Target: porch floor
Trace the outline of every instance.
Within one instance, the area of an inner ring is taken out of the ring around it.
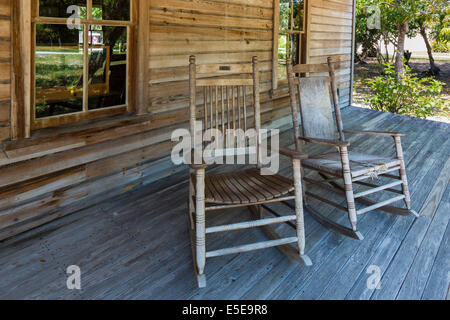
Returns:
[[[305,267],[289,260],[276,248],[209,259],[206,266],[208,287],[200,290],[196,286],[189,240],[186,201],[188,188],[186,171],[153,184],[127,193],[0,243],[0,299],[444,299],[449,298],[450,252],[450,203],[448,182],[450,177],[450,125],[442,123],[377,112],[370,110],[348,107],[343,110],[345,128],[399,131],[408,133],[403,142],[412,198],[413,209],[421,214],[420,218],[394,216],[377,211],[360,216],[358,226],[365,238],[362,242],[328,231],[305,213],[307,240],[307,253],[313,262],[313,267]],[[352,150],[394,156],[393,139],[370,136],[348,135]],[[266,236],[258,229],[209,236],[207,244],[213,249],[264,240]],[[207,220],[212,225],[251,218],[246,208],[209,214]],[[68,290],[66,268],[74,264],[81,268],[81,290]],[[311,205],[334,220],[346,223],[346,214],[311,200]],[[379,272],[382,286],[377,290],[369,289],[367,283]],[[283,160],[281,173],[290,175],[288,162]],[[287,145],[293,141],[283,134],[282,144]],[[313,146],[306,150],[311,153],[317,152],[320,148]],[[326,194],[327,198],[335,198],[330,194]]]

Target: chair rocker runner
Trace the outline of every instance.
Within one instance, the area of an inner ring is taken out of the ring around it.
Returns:
[[[189,216],[191,240],[195,270],[199,287],[206,287],[205,265],[208,258],[272,247],[277,247],[288,256],[310,266],[312,261],[305,254],[305,236],[303,210],[301,170],[301,160],[307,158],[304,154],[280,147],[279,153],[291,158],[293,165],[293,177],[295,182],[279,175],[261,175],[259,168],[261,163],[261,134],[259,88],[259,74],[256,56],[253,60],[253,64],[232,64],[228,65],[214,64],[196,65],[195,56],[190,56],[190,132],[192,138],[200,130],[216,129],[220,131],[226,141],[228,129],[240,129],[247,131],[252,124],[258,136],[256,148],[248,148],[249,152],[255,152],[259,162],[256,168],[230,173],[212,174],[206,173],[207,164],[190,164]],[[207,251],[206,242],[207,234],[252,228],[261,227],[271,240],[262,242],[211,251]],[[255,220],[220,226],[206,227],[205,216],[210,215],[213,211],[247,206]],[[263,204],[281,202],[295,199],[295,215],[279,216],[264,219]],[[281,223],[295,224],[296,237],[282,238],[269,227]],[[197,127],[197,115],[201,118],[202,128]],[[203,103],[197,111],[197,102]],[[195,137],[193,146],[198,145]],[[201,100],[196,98],[202,95]],[[251,95],[253,100],[250,105]],[[202,76],[199,80],[196,76]],[[297,247],[290,245],[295,243]]]
[[[304,184],[313,185],[334,193],[345,196],[347,205],[346,207],[332,201],[305,189],[305,193],[307,197],[313,198],[347,212],[350,222],[350,228],[339,224],[322,215],[305,202],[305,208],[318,222],[331,229],[353,238],[361,240],[363,236],[357,230],[357,216],[376,209],[399,215],[418,215],[411,208],[411,203],[401,141],[402,133],[374,131],[344,130],[339,106],[337,88],[335,78],[335,70],[340,63],[329,58],[326,64],[309,64],[292,66],[292,62],[288,61],[287,69],[294,131],[297,151],[302,152],[302,142],[335,147],[338,151],[317,155],[311,155],[302,162],[303,167],[317,172],[323,180],[318,181],[304,176]],[[348,152],[349,143],[345,139],[344,133],[384,136],[391,136],[394,140],[397,157],[393,158],[354,152]],[[386,191],[396,194],[391,199],[377,203],[365,197],[380,191]],[[380,176],[390,178],[393,182],[379,186],[362,180],[373,179]],[[363,185],[371,189],[355,193],[353,184]],[[406,205],[406,209],[390,206],[390,204],[402,200]],[[303,137],[299,133],[298,110],[302,121]],[[355,201],[368,206],[357,211]],[[308,77],[296,77],[297,74],[308,75]],[[402,191],[393,188],[401,185]],[[391,174],[396,171],[400,172],[398,176]],[[344,185],[338,184],[338,180],[343,180]],[[297,94],[299,98],[299,103],[295,102]],[[329,76],[322,76],[325,72]]]

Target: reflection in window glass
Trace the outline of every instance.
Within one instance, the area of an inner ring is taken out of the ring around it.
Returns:
[[[88,106],[89,110],[104,108],[123,105],[127,103],[127,27],[97,26],[90,26],[89,37],[89,82],[88,95],[89,93]]]
[[[97,20],[111,20],[130,21],[130,0],[93,0],[92,17]]]
[[[75,8],[70,6],[78,6],[80,18],[86,18],[86,0],[39,0],[39,15],[42,17],[47,17],[68,18],[77,12],[74,11]]]
[[[300,48],[299,44],[300,36],[299,34],[279,34],[278,45],[278,71],[277,75],[279,80],[283,80],[287,79],[287,75],[286,64],[287,58],[292,58],[293,65],[300,63]]]
[[[279,30],[284,31],[292,30],[299,31],[303,31],[304,27],[303,23],[304,19],[305,0],[280,0],[280,11],[279,26]]]
[[[301,44],[299,43],[301,38],[301,35],[299,34],[293,34],[289,36],[290,40],[290,44],[291,56],[293,64],[298,64],[302,61],[300,61],[301,53]]]
[[[286,61],[288,49],[288,43],[287,34],[279,34],[278,47],[278,78],[279,80],[286,79],[287,75],[286,65]]]
[[[83,48],[79,40],[83,31],[68,29],[66,25],[46,24],[36,24],[35,75],[35,117],[39,118],[64,114],[79,112],[83,110],[82,101],[83,94],[82,90],[83,82]]]
[[[290,30],[290,20],[291,14],[290,1],[292,0],[280,0],[280,9],[279,28],[281,30]]]
[[[293,7],[294,13],[294,30],[299,31],[303,31],[304,27],[304,22],[303,24],[304,18],[304,0],[293,0],[293,4],[294,8]]]

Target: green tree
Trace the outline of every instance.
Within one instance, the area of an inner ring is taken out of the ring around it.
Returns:
[[[373,4],[374,0],[359,0],[356,4],[356,16],[355,39],[355,44],[356,46],[355,51],[360,45],[362,50],[361,55],[358,59],[363,60],[368,57],[375,57],[379,55],[381,50],[379,44],[382,37],[382,33],[380,28],[368,28],[370,18],[372,13],[369,8]]]
[[[378,3],[384,7],[389,16],[389,20],[397,31],[396,49],[395,62],[395,70],[400,80],[405,74],[404,62],[405,48],[405,43],[409,28],[410,23],[415,17],[419,11],[421,2],[417,0],[385,0],[385,1]]]
[[[430,74],[435,75],[439,74],[440,70],[436,65],[434,59],[428,31],[433,29],[433,25],[443,25],[439,22],[446,20],[441,19],[443,13],[448,12],[448,7],[447,0],[430,0],[426,1],[418,1],[418,11],[414,18],[411,22],[411,29],[419,33],[422,37],[424,41],[426,46],[430,64]]]
[[[432,12],[436,12],[439,7],[445,5],[445,0],[358,0],[357,7],[357,15],[362,20],[357,23],[357,39],[371,41],[380,41],[380,37],[384,41],[385,47],[387,52],[387,44],[391,43],[396,47],[395,58],[395,70],[399,79],[405,74],[404,63],[406,37],[420,31],[422,33],[418,27],[420,21],[426,33],[426,21],[429,21],[433,16]],[[381,28],[377,31],[367,31],[367,18],[366,10],[372,6],[376,6],[380,9]],[[385,61],[389,62],[389,52]],[[434,60],[430,59],[430,63],[434,65]],[[432,57],[431,50],[429,55]]]
[[[431,29],[431,36],[433,39],[433,46],[436,51],[445,52],[450,52],[450,6],[446,6],[446,7],[436,13],[430,27]]]

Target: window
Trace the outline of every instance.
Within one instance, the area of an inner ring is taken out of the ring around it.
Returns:
[[[133,61],[133,32],[132,28],[135,23],[131,13],[136,0],[34,0],[31,31],[32,37],[31,68],[32,72],[31,83],[31,129],[37,129],[133,111],[134,107],[130,95],[132,84],[130,73]]]
[[[306,0],[276,0],[274,28],[274,54],[273,59],[274,63],[273,68],[273,88],[276,89],[278,85],[286,82],[287,80],[286,59],[291,58],[294,64],[302,63],[302,44],[305,37],[306,18],[305,13],[305,4]]]

